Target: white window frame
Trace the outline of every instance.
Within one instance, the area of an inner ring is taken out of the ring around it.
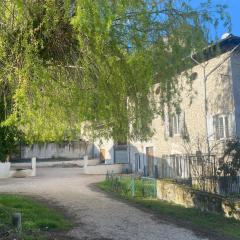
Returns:
[[[228,139],[230,137],[229,120],[229,115],[225,114],[219,114],[214,116],[215,120],[215,124],[214,129],[215,139],[217,140],[221,140]],[[222,121],[223,127],[222,125],[223,131],[223,136],[220,136],[220,129],[219,127],[220,123],[220,119],[222,119]]]
[[[172,134],[173,136],[177,136],[180,135],[180,115],[178,114],[174,114],[172,117]]]

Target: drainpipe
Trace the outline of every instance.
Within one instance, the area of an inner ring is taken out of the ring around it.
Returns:
[[[210,147],[208,135],[208,125],[207,116],[208,112],[207,99],[207,88],[206,84],[208,77],[206,73],[206,70],[207,64],[202,64],[196,60],[193,56],[194,55],[191,55],[191,59],[197,64],[202,67],[203,71],[203,76],[204,92],[204,110],[205,126],[205,139],[207,148],[207,152],[209,159],[210,157]]]
[[[208,128],[208,121],[207,119],[208,113],[207,96],[207,88],[206,84],[207,80],[206,69],[206,64],[203,70],[204,76],[204,106],[205,122],[205,128],[206,128],[205,132],[206,136],[207,152],[209,160],[210,160],[210,146],[209,139],[208,135],[209,137]]]

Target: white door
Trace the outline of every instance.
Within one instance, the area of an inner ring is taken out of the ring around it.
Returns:
[[[140,165],[140,157],[139,153],[135,153],[135,172],[138,172],[140,168],[139,163]]]

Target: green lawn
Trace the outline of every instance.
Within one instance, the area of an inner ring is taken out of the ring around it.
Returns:
[[[158,215],[165,217],[170,220],[181,222],[186,224],[190,222],[192,226],[194,226],[199,229],[207,231],[213,231],[219,234],[234,238],[240,240],[240,222],[233,219],[229,219],[217,214],[211,213],[204,213],[197,209],[193,208],[186,208],[179,205],[169,203],[164,201],[147,199],[140,198],[136,198],[124,197],[124,199],[136,203],[140,206],[142,206],[147,209],[150,209]],[[105,182],[98,183],[98,187],[103,190],[108,192],[112,191],[109,182],[103,181]],[[123,198],[123,195],[119,196]]]
[[[46,205],[33,200],[26,197],[10,195],[0,195],[0,230],[4,228],[11,228],[11,217],[12,213],[16,212],[20,212],[22,215],[22,229],[23,227],[22,239],[47,239],[45,235],[45,237],[42,236],[48,233],[62,231],[70,229],[71,223],[60,213],[54,210],[47,207]]]

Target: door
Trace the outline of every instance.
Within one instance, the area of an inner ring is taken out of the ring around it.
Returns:
[[[154,176],[154,160],[153,147],[147,147],[146,150],[146,157],[147,171],[147,175],[150,176]]]
[[[140,165],[139,159],[140,161],[140,157],[139,153],[135,153],[135,173],[136,171],[137,173],[140,168],[139,163]]]
[[[100,149],[100,162],[105,162],[106,152],[106,150],[104,149]]]
[[[114,150],[114,162],[118,164],[123,164],[128,163],[128,156],[127,145],[115,145]]]

